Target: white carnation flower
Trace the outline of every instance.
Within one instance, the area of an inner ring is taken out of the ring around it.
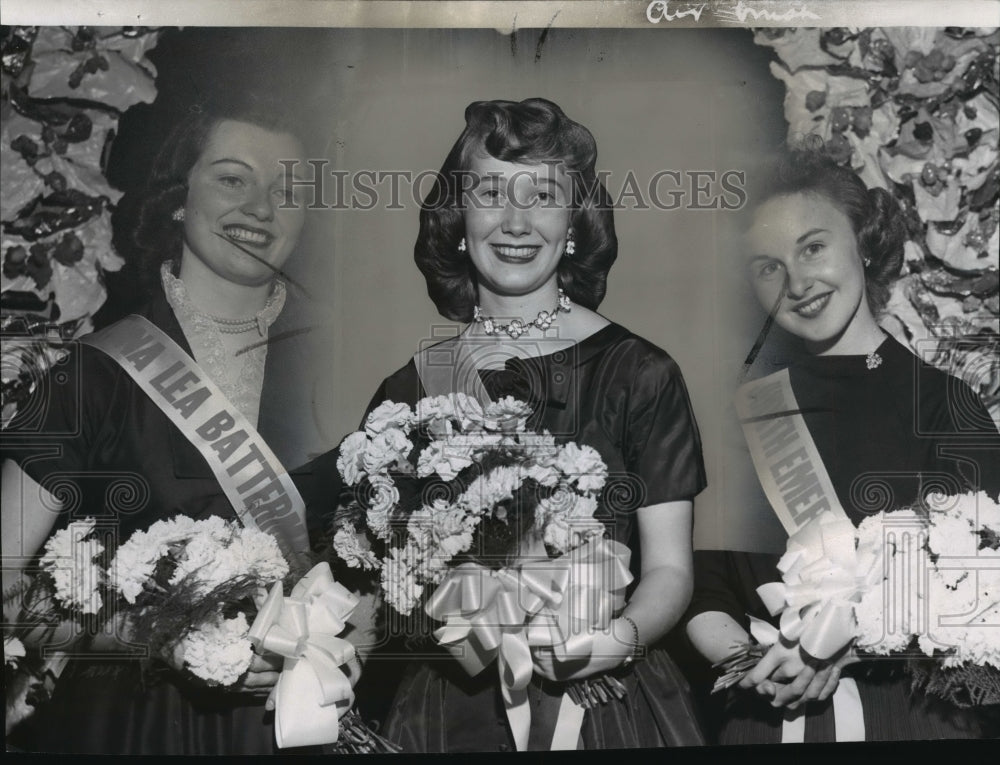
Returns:
[[[338,470],[348,486],[356,485],[364,475],[362,464],[363,459],[368,443],[367,435],[362,431],[357,431],[344,438],[340,445],[337,463]]]
[[[408,432],[413,422],[413,412],[406,403],[395,403],[391,401],[385,401],[370,412],[366,419],[365,428],[367,435],[373,438],[377,435],[391,429],[399,430]]]
[[[54,533],[46,543],[40,565],[53,579],[55,586],[55,598],[68,608],[78,609],[85,614],[96,614],[104,604],[99,591],[102,573],[93,560],[105,550],[102,544],[88,536],[94,529],[96,520],[89,518],[83,521],[71,523],[68,527]]]
[[[522,449],[531,461],[541,466],[555,466],[560,453],[560,447],[556,444],[555,439],[548,431],[544,431],[540,434],[521,434],[520,441]]]
[[[433,441],[419,454],[417,468],[417,475],[423,479],[436,473],[445,481],[453,480],[461,471],[472,464],[471,449],[454,443],[450,439],[441,441]]]
[[[975,555],[979,541],[978,531],[975,527],[973,518],[951,512],[943,513],[932,512],[930,517],[931,521],[928,538],[928,545],[935,554],[946,556],[962,556]]]
[[[885,616],[883,591],[880,585],[865,592],[860,601],[855,607],[857,642],[858,647],[869,653],[885,655],[904,649],[910,643],[910,635],[899,629],[891,633],[887,631]]]
[[[489,404],[484,411],[484,427],[490,430],[519,431],[524,429],[528,418],[532,413],[532,406],[526,402],[516,399],[511,396],[506,396]]]
[[[556,466],[566,475],[570,477],[581,491],[598,491],[604,487],[608,472],[607,467],[597,450],[587,445],[581,445],[570,442],[562,446],[556,460]]]
[[[454,534],[443,538],[440,543],[440,549],[446,558],[445,563],[455,556],[465,552],[472,546],[473,540],[473,535],[472,531],[463,531],[460,533]]]
[[[387,476],[374,476],[370,481],[370,493],[366,499],[365,503],[367,507],[366,516],[366,524],[378,538],[384,540],[388,539],[389,533],[389,521],[391,512],[399,502],[399,492],[394,482]]]
[[[243,528],[234,540],[230,548],[238,559],[236,566],[238,570],[246,572],[258,579],[266,586],[283,579],[289,573],[289,567],[274,537],[267,533],[254,528]]]
[[[110,567],[111,585],[120,592],[127,602],[133,603],[143,589],[144,585],[152,576],[158,561],[169,553],[171,545],[186,541],[195,531],[197,522],[188,516],[180,515],[173,518],[156,522],[145,531],[137,531],[118,549]]]
[[[229,548],[229,544],[232,540],[235,528],[230,526],[228,537],[223,541],[207,527],[191,537],[178,557],[177,564],[169,580],[169,584],[175,586],[182,582],[192,583],[196,585],[195,593],[203,596],[219,585],[227,581],[242,572],[237,567]]]
[[[522,483],[522,475],[519,468],[510,466],[499,466],[484,476],[479,476],[471,482],[457,503],[461,507],[472,511],[479,515],[493,508],[501,502],[511,499]]]
[[[524,466],[524,471],[526,475],[541,485],[550,488],[557,486],[560,480],[560,473],[554,465],[545,465],[534,463],[530,463]]]
[[[404,432],[395,428],[390,428],[385,431],[376,435],[368,442],[362,460],[363,467],[371,475],[382,471],[408,455],[413,445]]]
[[[453,416],[462,431],[467,433],[482,429],[485,424],[485,416],[483,408],[478,400],[461,392],[451,394]]]
[[[236,617],[229,619],[218,616],[215,620],[189,632],[181,641],[184,663],[192,673],[212,684],[227,686],[236,682],[249,668],[253,655],[253,648],[248,638],[249,626],[245,614],[239,613]]]
[[[557,516],[549,520],[550,521],[544,526],[543,535],[543,541],[549,546],[561,553],[565,553],[570,547],[570,528],[564,516]]]
[[[550,498],[544,501],[544,513],[540,516],[536,516],[536,524],[541,525],[544,542],[559,552],[564,553],[585,543],[589,538],[602,535],[605,529],[602,523],[593,517],[598,505],[595,498],[576,494],[572,492],[566,492],[554,500]]]
[[[399,492],[394,482],[387,477],[379,477],[374,479],[370,482],[372,493],[369,501],[369,505],[372,510],[378,512],[388,512],[399,502]]]
[[[437,421],[450,420],[454,415],[453,397],[446,395],[426,397],[418,401],[415,408],[416,413],[415,418],[417,423],[425,425]]]
[[[377,570],[381,565],[375,553],[366,547],[362,547],[361,540],[353,530],[346,528],[341,528],[334,534],[333,546],[336,553],[349,567],[370,570]]]
[[[407,548],[391,548],[384,562],[381,573],[381,585],[387,601],[391,605],[401,614],[406,615],[410,613],[419,601],[423,592],[423,586],[417,583],[415,572],[415,567],[419,559],[416,550],[407,544]]]

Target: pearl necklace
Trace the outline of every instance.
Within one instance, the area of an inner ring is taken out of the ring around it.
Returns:
[[[508,324],[498,324],[494,318],[484,316],[479,305],[474,306],[474,321],[481,324],[486,335],[492,336],[504,332],[516,340],[523,334],[533,327],[545,330],[550,326],[560,312],[569,312],[571,308],[571,300],[560,287],[558,291],[558,303],[551,311],[540,311],[535,319],[525,322],[519,319],[514,319]]]
[[[255,316],[237,319],[231,319],[207,314],[203,314],[215,324],[218,331],[223,334],[241,334],[256,330],[261,337],[265,337],[268,326],[268,315],[275,302],[277,291],[272,291],[262,309]]]
[[[161,279],[170,303],[175,312],[180,311],[191,317],[197,316],[212,323],[218,333],[234,335],[255,331],[262,337],[266,337],[268,328],[275,320],[283,308],[286,296],[286,290],[282,281],[276,280],[264,306],[253,316],[235,319],[211,315],[198,310],[190,301],[182,281],[173,274],[173,265],[171,261],[165,261],[161,267]]]
[[[227,319],[206,314],[206,317],[214,323],[218,331],[223,334],[240,334],[255,330],[259,333],[262,338],[265,335],[267,327],[263,316],[257,316],[241,319]]]

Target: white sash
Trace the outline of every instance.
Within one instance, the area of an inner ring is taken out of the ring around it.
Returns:
[[[845,513],[796,401],[787,369],[741,386],[736,392],[736,408],[760,483],[771,505],[790,537],[819,513],[827,511],[846,519]],[[855,681],[841,678],[832,700],[835,718],[836,740],[864,740],[864,721],[860,698]],[[782,743],[802,742],[805,729],[805,714],[784,721]]]
[[[143,317],[131,315],[103,330],[85,337],[81,341],[104,352],[120,366],[183,434],[206,460],[220,486],[243,524],[273,535],[291,567],[306,565],[309,543],[305,522],[305,504],[295,485],[266,442],[193,359],[160,329]]]

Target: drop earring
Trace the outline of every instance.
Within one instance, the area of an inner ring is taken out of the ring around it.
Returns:
[[[864,268],[868,268],[871,264],[871,258],[869,257],[864,257],[863,260],[863,264]]]
[[[465,253],[467,250],[466,240],[464,236],[463,236],[460,241],[457,247],[458,252]]]
[[[567,234],[567,239],[564,252],[566,256],[571,257],[575,254],[575,242],[573,230],[570,228]]]
[[[182,206],[172,213],[171,218],[174,221],[179,222],[183,222],[185,219],[185,210]]]

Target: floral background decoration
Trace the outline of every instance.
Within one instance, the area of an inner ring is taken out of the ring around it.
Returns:
[[[122,195],[105,180],[106,158],[120,116],[133,104],[153,101],[155,69],[145,56],[156,44],[159,31],[142,28],[5,27],[0,34],[0,228],[0,330],[3,336],[0,394],[2,425],[6,425],[43,371],[59,357],[59,343],[93,329],[90,320],[107,298],[102,273],[119,269],[124,264],[111,246],[111,209]],[[42,684],[47,672],[59,673],[55,666],[27,653],[20,639],[4,630],[6,731],[31,713],[45,693]],[[18,590],[4,594],[5,600],[20,597]]]
[[[133,104],[155,100],[155,69],[145,55],[156,45],[160,31],[141,27],[7,27],[0,39],[2,90],[0,97],[0,165],[3,175],[0,197],[2,275],[0,279],[2,325],[5,341],[2,381],[3,421],[5,425],[30,390],[35,375],[54,360],[52,345],[27,339],[47,334],[54,340],[73,338],[93,329],[90,319],[107,299],[102,273],[119,270],[124,263],[112,247],[111,210],[122,195],[106,179],[106,161],[120,116]]]
[[[982,396],[994,419],[1000,423],[1000,356],[998,274],[1000,255],[1000,165],[998,161],[1000,31],[993,29],[901,27],[897,28],[776,28],[756,30],[754,42],[774,49],[778,60],[770,64],[772,74],[787,86],[784,108],[790,142],[800,142],[809,135],[820,136],[837,160],[854,168],[868,186],[890,190],[903,208],[908,232],[904,267],[882,321],[884,328],[926,360],[965,379]]]

